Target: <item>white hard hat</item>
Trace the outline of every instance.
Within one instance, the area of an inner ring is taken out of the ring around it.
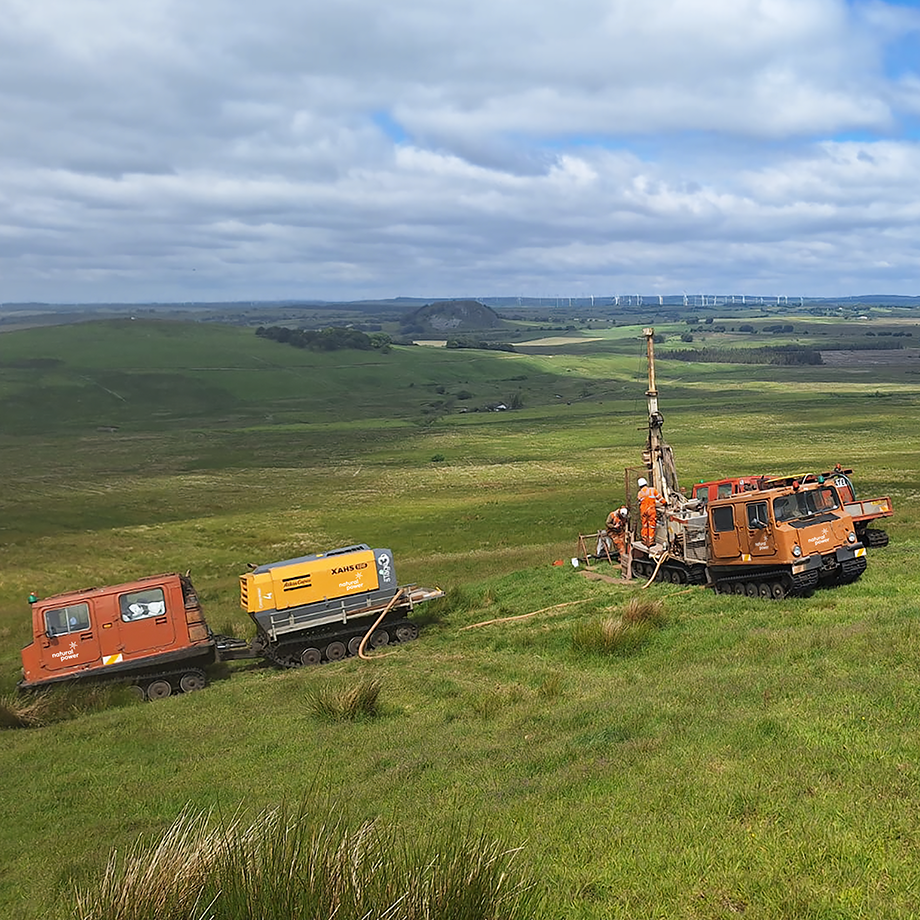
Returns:
[[[644,487],[648,484],[646,479],[644,478],[639,478],[637,482],[638,487]]]
[[[628,509],[624,506],[618,510],[618,512],[619,516],[625,518],[628,516]]]

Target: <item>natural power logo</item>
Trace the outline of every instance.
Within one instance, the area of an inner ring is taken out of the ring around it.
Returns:
[[[53,652],[51,657],[60,659],[62,661],[67,661],[79,657],[79,653],[77,650],[77,641],[72,641],[69,648],[63,649],[61,651]]]

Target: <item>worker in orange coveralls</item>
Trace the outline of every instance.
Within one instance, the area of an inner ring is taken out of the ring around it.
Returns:
[[[608,515],[605,526],[606,531],[606,535],[613,543],[618,553],[623,554],[625,550],[625,535],[628,516],[628,509],[625,506],[613,511]]]
[[[642,542],[647,546],[652,546],[655,542],[655,532],[657,520],[657,503],[663,502],[662,496],[654,487],[649,485],[646,479],[641,478],[636,482],[639,488],[638,497],[640,508],[641,530]]]

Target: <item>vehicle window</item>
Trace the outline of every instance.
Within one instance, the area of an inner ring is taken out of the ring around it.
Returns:
[[[760,529],[768,524],[767,501],[753,502],[746,505],[748,524],[749,529]]]
[[[822,511],[836,510],[839,506],[838,494],[833,487],[824,487],[809,494],[813,496],[815,510]]]
[[[792,496],[787,495],[774,499],[774,514],[777,522],[787,522],[799,516],[795,500]]]
[[[693,497],[696,499],[703,501],[707,501],[709,492],[707,485],[699,485],[694,488]]]
[[[119,604],[122,620],[126,622],[160,616],[166,613],[165,595],[162,588],[157,587],[138,592],[128,593],[119,597]]]
[[[774,514],[778,522],[785,522],[800,518],[805,518],[821,513],[835,510],[840,507],[838,496],[834,488],[826,486],[816,490],[801,491],[793,495],[782,496],[774,500]]]
[[[44,615],[47,636],[59,636],[89,630],[90,626],[89,609],[85,602],[65,607],[47,610]]]
[[[717,490],[717,498],[723,498],[731,496],[732,492],[732,483],[723,483],[718,485]]]
[[[711,508],[713,530],[717,532],[722,532],[734,530],[733,505]]]

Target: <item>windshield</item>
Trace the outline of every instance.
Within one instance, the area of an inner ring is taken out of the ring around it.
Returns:
[[[797,492],[795,494],[782,496],[773,500],[774,515],[777,522],[787,522],[838,509],[840,506],[836,492],[832,487],[826,486],[817,489]]]

